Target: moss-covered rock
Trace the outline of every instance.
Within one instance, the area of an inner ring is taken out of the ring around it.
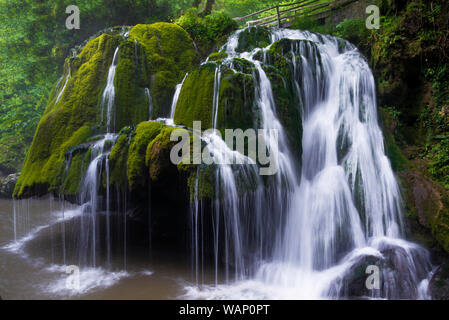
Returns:
[[[85,173],[87,169],[90,162],[90,151],[84,152],[76,152],[68,161],[68,171],[64,181],[63,186],[62,192],[66,195],[73,196],[77,195],[80,191]]]
[[[384,127],[385,152],[390,160],[393,170],[397,172],[406,169],[408,166],[408,161],[399,148],[394,137],[395,125],[395,121],[388,112],[381,108],[380,113],[381,117]]]
[[[120,132],[116,142],[111,151],[109,155],[110,173],[110,178],[109,180],[110,184],[119,188],[123,188],[127,187],[128,183],[127,172],[127,164],[129,147],[133,136],[135,135],[135,127],[125,127]]]
[[[136,133],[132,140],[129,148],[127,164],[127,174],[130,191],[145,187],[148,175],[146,172],[146,164],[145,159],[148,145],[155,139],[164,127],[164,125],[158,122],[151,121],[147,122],[144,122],[138,125],[136,129]]]
[[[177,128],[171,127],[164,127],[160,132],[148,145],[146,150],[145,163],[149,170],[149,175],[152,181],[156,182],[162,178],[168,176],[172,176],[177,169],[177,167],[171,162],[170,157],[171,148],[177,143],[170,140],[171,133]]]
[[[228,55],[226,52],[222,51],[219,52],[215,52],[209,55],[208,60],[208,61],[213,62],[211,61],[216,61],[225,59],[229,56]]]
[[[65,89],[57,103],[55,98],[48,106],[39,124],[31,147],[27,155],[21,176],[16,186],[14,195],[18,197],[36,194],[44,194],[49,190],[58,189],[64,176],[65,162],[65,153],[71,148],[84,142],[91,134],[91,127],[97,122],[102,92],[115,49],[119,43],[119,37],[112,35],[104,34],[88,42],[77,58],[68,58],[66,62],[66,68],[71,70]]]
[[[214,89],[214,84],[215,72],[217,65],[214,63],[208,63],[198,67],[191,72],[190,72],[185,80],[178,99],[176,110],[174,116],[174,122],[178,125],[183,125],[192,128],[193,126],[193,121],[201,121],[202,128],[207,129],[212,127],[212,113]]]
[[[131,40],[121,42],[118,54],[118,58],[114,83],[116,95],[115,96],[115,126],[117,131],[126,126],[133,125],[149,119],[149,102],[145,90],[149,85],[146,56],[143,47],[138,43]]]
[[[132,38],[136,40],[144,47],[150,76],[150,91],[153,98],[154,108],[154,112],[153,117],[161,116],[165,116],[169,113],[175,86],[182,80],[185,74],[199,62],[199,57],[196,51],[192,40],[186,31],[177,25],[169,23],[156,23],[151,25],[136,25],[129,33]]]
[[[299,68],[301,57],[298,55],[301,54],[311,61],[311,66],[320,62],[319,52],[314,44],[308,41],[283,39],[274,43],[270,48],[266,57],[267,61],[267,65],[264,64],[263,67],[271,83],[277,114],[286,131],[287,137],[293,150],[293,154],[300,162],[302,153],[302,124],[301,115],[303,111],[303,106],[299,103],[303,101],[298,95],[302,94],[296,90],[294,69],[292,61],[296,58],[296,64]],[[301,89],[302,82],[298,84]]]
[[[80,187],[74,183],[80,173],[80,155],[71,159],[74,168],[67,168],[65,155],[69,150],[83,143],[92,135],[105,132],[106,109],[101,106],[103,92],[106,84],[108,72],[112,62],[115,50],[119,46],[114,83],[115,90],[113,131],[117,131],[126,126],[135,125],[149,118],[149,98],[145,92],[145,88],[150,88],[154,106],[154,115],[165,115],[170,105],[175,85],[181,81],[187,71],[200,61],[191,39],[187,33],[177,25],[166,23],[159,23],[151,25],[138,25],[131,30],[129,39],[124,39],[117,31],[105,33],[87,42],[78,55],[67,59],[64,69],[64,75],[50,94],[46,110],[40,122],[25,162],[22,175],[15,189],[15,196],[19,197],[44,194],[51,190],[73,193]],[[112,180],[114,184],[122,184],[123,176],[114,176]],[[124,138],[120,138],[119,145],[124,144]]]
[[[221,132],[224,137],[224,129],[232,129],[239,128],[243,130],[250,128],[256,128],[256,121],[258,117],[257,110],[254,99],[254,80],[253,76],[247,74],[226,69],[221,77],[218,109],[217,118],[217,127]]]
[[[419,161],[415,159],[410,168],[399,173],[405,193],[406,201],[410,218],[430,232],[433,237],[446,252],[449,252],[449,192],[444,188],[424,175],[420,170],[418,165]],[[429,248],[435,247],[433,239],[425,236],[425,232],[421,231],[415,227],[412,231],[411,237],[421,242]]]
[[[268,28],[258,27],[251,27],[244,30],[239,34],[239,38],[238,45],[236,49],[237,52],[247,52],[251,51],[256,48],[263,48],[271,44],[271,38],[270,33]]]
[[[223,135],[225,129],[229,129],[240,128],[244,130],[248,128],[254,128],[257,117],[254,101],[254,79],[251,73],[253,69],[249,61],[242,59],[234,59],[233,64],[236,69],[243,72],[235,72],[225,65],[218,63],[207,63],[193,70],[187,77],[181,90],[174,118],[174,122],[179,125],[183,125],[192,128],[193,126],[193,121],[201,121],[201,128],[205,130],[213,127],[213,109],[214,87],[216,78],[217,68],[220,68],[220,75],[217,118],[216,128],[222,131]]]

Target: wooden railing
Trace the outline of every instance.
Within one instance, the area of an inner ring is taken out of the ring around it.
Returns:
[[[246,21],[247,26],[272,26],[283,27],[283,21],[295,19],[306,16],[312,19],[317,19],[325,17],[335,8],[343,4],[347,4],[356,1],[354,0],[339,0],[331,1],[331,0],[323,2],[323,0],[305,0],[288,4],[281,4],[264,9],[242,17],[233,18],[240,23],[250,18],[257,18],[254,20]],[[258,15],[264,15],[262,14],[268,15],[257,19]]]

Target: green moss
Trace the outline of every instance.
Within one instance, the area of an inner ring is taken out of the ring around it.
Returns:
[[[63,193],[66,195],[75,195],[79,193],[82,184],[83,178],[90,162],[90,152],[80,152],[75,154],[71,160],[69,164],[70,166],[65,180],[63,186]]]
[[[220,51],[222,52],[216,52],[209,55],[209,60],[207,61],[216,61],[225,59],[229,56],[228,55],[226,52]]]
[[[132,139],[129,149],[129,153],[127,163],[127,172],[128,182],[130,190],[135,190],[140,187],[145,187],[147,179],[145,159],[148,145],[154,139],[155,139],[164,127],[161,123],[151,121],[149,122],[143,122],[137,126],[135,135]]]
[[[14,196],[19,197],[36,194],[43,194],[50,190],[58,189],[64,176],[65,160],[64,155],[71,147],[81,144],[90,134],[90,129],[97,121],[102,92],[115,49],[118,44],[118,37],[104,34],[88,42],[77,58],[67,59],[66,64],[71,66],[71,74],[64,92],[57,105],[49,104],[39,124],[32,144],[27,155],[21,176],[16,186]]]
[[[189,188],[190,194],[190,200],[193,201],[196,199],[200,200],[207,199],[215,199],[215,170],[215,166],[199,165],[191,173],[188,178],[187,183]]]
[[[169,140],[172,132],[178,128],[172,127],[164,127],[160,132],[148,145],[146,150],[145,163],[149,170],[149,175],[152,181],[158,181],[161,177],[166,176],[165,174],[171,167],[176,168],[171,162],[170,157],[171,147],[177,143]]]
[[[116,110],[115,119],[115,128],[118,130],[126,126],[133,125],[149,119],[149,102],[145,92],[145,88],[149,87],[148,73],[146,68],[147,63],[143,46],[130,40],[124,42],[120,45],[114,83],[116,92],[115,99],[115,106]]]
[[[256,70],[255,66],[249,61],[245,59],[241,58],[234,58],[232,61],[234,69],[239,72],[244,73],[250,75],[252,75]]]
[[[418,241],[430,248],[437,248],[435,241],[447,252],[449,252],[449,195],[448,191],[438,184],[427,177],[421,172],[422,160],[412,160],[409,165],[410,169],[404,170],[398,173],[404,188],[408,213],[410,221],[410,232],[413,239]]]
[[[214,81],[216,65],[215,63],[208,63],[194,69],[187,77],[184,82],[178,101],[174,117],[175,124],[180,125],[184,125],[191,128],[193,127],[193,121],[201,121],[202,129],[207,129],[212,127],[212,113],[214,89]]]
[[[149,74],[150,74],[150,91],[153,98],[154,108],[154,116],[166,116],[170,111],[171,101],[175,86],[180,82],[188,71],[199,62],[199,57],[193,45],[193,41],[185,30],[175,24],[165,23],[156,23],[151,25],[136,25],[130,32],[130,36],[138,41],[145,49]]]
[[[221,70],[218,112],[217,117],[217,127],[224,135],[224,129],[240,128],[244,130],[250,128],[254,128],[254,113],[256,112],[254,104],[254,81],[252,76],[253,66],[247,60],[241,59],[235,59],[234,64],[237,70],[245,71],[250,74],[245,74],[241,72],[235,72],[225,66],[221,66]],[[174,122],[179,125],[183,125],[192,128],[193,126],[193,121],[201,121],[202,130],[213,128],[212,115],[215,76],[217,64],[213,63],[207,63],[197,68],[190,72],[185,81],[180,94],[174,118]]]
[[[298,67],[301,58],[299,54],[303,55],[311,62],[310,65],[313,66],[320,63],[320,56],[315,44],[310,41],[284,39],[274,43],[270,48],[267,58],[270,66],[262,65],[272,85],[273,94],[278,117],[284,127],[295,157],[300,163],[302,152],[302,125],[301,114],[304,108],[300,104],[300,100],[297,94],[294,82],[294,72],[291,60],[296,58]],[[298,48],[293,57],[292,47]]]
[[[109,155],[110,169],[110,184],[120,188],[124,188],[127,184],[127,166],[128,154],[129,146],[131,138],[125,134],[121,134],[117,139],[116,143],[112,149]]]
[[[257,110],[254,102],[255,98],[254,81],[253,76],[242,73],[236,73],[228,69],[222,74],[220,88],[219,102],[217,118],[217,128],[221,130],[224,137],[224,129],[232,129],[239,128],[243,130],[256,127],[255,121],[252,119],[257,119]]]
[[[402,153],[396,142],[395,138],[393,134],[388,128],[392,128],[392,122],[394,121],[391,114],[388,113],[385,108],[382,108],[380,113],[383,121],[384,127],[383,133],[384,133],[385,152],[390,160],[392,167],[395,172],[405,170],[408,166],[408,161]]]

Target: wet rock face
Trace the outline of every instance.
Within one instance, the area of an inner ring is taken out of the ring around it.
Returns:
[[[342,277],[335,280],[330,289],[329,295],[335,298],[358,299],[375,298],[386,299],[412,299],[425,298],[428,296],[428,292],[416,285],[426,280],[426,277],[430,268],[427,250],[417,245],[405,245],[401,241],[397,243],[380,241],[374,244],[378,251],[374,253],[357,256],[347,259],[346,262],[350,264]],[[368,288],[367,283],[373,284],[369,277],[378,271],[378,287]],[[408,263],[412,260],[416,262],[411,267]]]
[[[1,179],[0,180],[0,198],[11,198],[17,181],[20,175],[20,173],[14,173],[16,174],[11,174],[6,177],[7,178]]]
[[[435,270],[435,272],[429,284],[429,290],[430,294],[434,300],[449,300],[449,262],[446,262]]]
[[[406,170],[399,173],[405,189],[406,200],[410,207],[409,209],[411,218],[417,222],[422,227],[432,234],[433,237],[446,252],[449,252],[449,193],[443,187],[426,177],[418,171],[410,170]],[[423,244],[432,245],[429,242]],[[413,238],[417,235],[412,234]]]

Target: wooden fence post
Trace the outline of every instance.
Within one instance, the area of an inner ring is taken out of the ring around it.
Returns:
[[[279,6],[276,6],[277,15],[278,21],[278,27],[281,28],[281,21],[280,17]]]

